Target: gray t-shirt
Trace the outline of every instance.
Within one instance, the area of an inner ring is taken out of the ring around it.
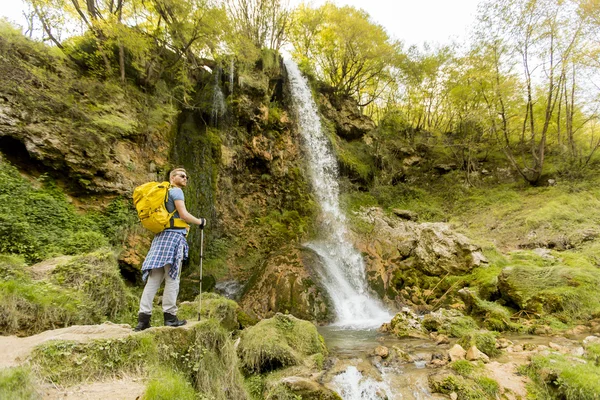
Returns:
[[[166,204],[167,212],[171,212],[175,211],[174,218],[180,218],[175,206],[175,200],[184,200],[184,194],[181,188],[174,187],[174,188],[169,189],[168,199]],[[179,232],[186,234],[188,231],[184,228],[168,228],[164,230]]]

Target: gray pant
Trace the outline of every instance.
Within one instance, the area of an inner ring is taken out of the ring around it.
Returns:
[[[167,264],[163,267],[151,270],[146,283],[140,302],[139,313],[152,314],[153,300],[164,279],[165,285],[162,301],[163,312],[176,315],[178,309],[176,305],[176,302],[179,290],[179,281],[181,268],[181,264],[178,269],[178,273],[176,279],[171,278],[168,273],[168,272],[172,264]]]

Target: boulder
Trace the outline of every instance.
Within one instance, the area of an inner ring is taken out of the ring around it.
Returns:
[[[279,251],[270,255],[265,264],[264,268],[256,273],[250,281],[252,285],[239,302],[240,306],[247,312],[261,318],[269,318],[279,312],[291,314],[299,318],[320,322],[329,322],[332,318],[328,304],[328,299],[323,291],[317,284],[319,278],[313,278],[309,270],[305,268],[304,262],[309,265],[319,262],[311,250],[290,245],[283,248]]]
[[[323,95],[319,97],[318,101],[320,105],[320,110],[326,118],[334,122],[337,135],[347,140],[353,140],[362,138],[367,133],[375,129],[376,125],[371,118],[361,114],[358,104],[352,97],[337,95],[324,88]]]
[[[382,296],[395,297],[406,285],[406,276],[412,274],[433,277],[448,275],[462,275],[468,273],[475,267],[484,265],[487,261],[481,252],[481,248],[473,243],[465,236],[455,232],[446,223],[419,223],[399,217],[396,212],[388,216],[381,208],[362,209],[356,217],[372,227],[369,235],[356,239],[356,246],[366,255],[368,276],[371,284]]]
[[[299,398],[309,400],[341,400],[338,394],[318,383],[308,378],[293,376],[289,376],[280,380],[279,384],[285,387],[286,391],[290,392],[294,397],[299,396]]]
[[[385,322],[380,329],[379,331],[391,333],[399,337],[428,338],[426,330],[422,326],[417,315],[405,306],[400,312],[396,314],[389,324]]]
[[[237,349],[241,365],[248,373],[260,373],[277,370],[291,366],[311,364],[309,357],[319,355],[323,359],[328,353],[323,339],[319,334],[315,325],[310,322],[298,319],[291,315],[286,315],[278,313],[272,318],[263,320],[253,326],[242,331],[239,345]]]
[[[453,347],[448,350],[448,354],[451,361],[453,362],[459,360],[464,360],[466,356],[467,353],[463,347],[456,343]]]
[[[484,363],[488,363],[490,360],[488,356],[484,353],[479,350],[476,346],[471,346],[466,352],[465,358],[469,361],[478,361],[480,360],[484,362]]]

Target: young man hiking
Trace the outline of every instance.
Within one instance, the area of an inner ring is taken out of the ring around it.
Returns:
[[[178,320],[176,316],[177,310],[176,301],[178,295],[182,261],[188,257],[188,245],[185,237],[190,226],[185,227],[170,227],[163,230],[154,237],[149,251],[142,266],[143,279],[146,283],[140,302],[138,318],[138,324],[133,330],[140,331],[149,328],[152,310],[153,300],[164,279],[165,285],[162,301],[162,305],[165,325],[176,327],[186,324],[186,320]],[[184,195],[182,190],[187,184],[188,177],[184,168],[174,168],[169,175],[170,186],[166,207],[168,212],[175,212],[173,218],[182,220],[190,224],[199,225],[202,229],[206,223],[205,218],[196,218],[187,211],[184,200]]]

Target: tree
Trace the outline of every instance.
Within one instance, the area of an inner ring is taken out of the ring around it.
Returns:
[[[294,15],[295,22],[290,34],[290,40],[294,47],[294,57],[311,68],[320,79],[331,85],[338,94],[355,97],[363,107],[377,100],[392,80],[391,69],[400,50],[400,44],[391,41],[383,27],[373,22],[365,11],[348,6],[340,7],[328,3],[315,10],[303,5],[298,8]]]

